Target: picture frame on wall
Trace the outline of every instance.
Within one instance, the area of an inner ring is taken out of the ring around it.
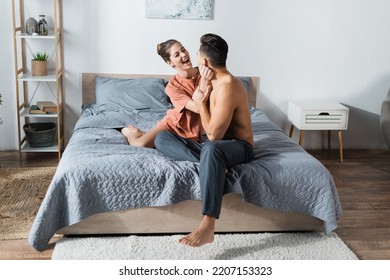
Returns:
[[[151,19],[183,19],[206,20],[211,20],[213,16],[213,0],[145,0],[145,17]]]

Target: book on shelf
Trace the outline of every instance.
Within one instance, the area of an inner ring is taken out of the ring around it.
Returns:
[[[37,106],[40,110],[51,113],[56,113],[57,111],[57,106],[54,102],[48,101],[38,101],[37,104]]]
[[[32,114],[46,114],[47,112],[42,110],[36,105],[32,105],[29,109],[29,113]]]

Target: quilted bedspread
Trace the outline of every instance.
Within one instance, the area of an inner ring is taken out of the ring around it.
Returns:
[[[58,229],[78,222],[93,214],[139,207],[168,205],[191,199],[201,200],[198,176],[199,163],[183,161],[175,161],[164,156],[155,149],[135,147],[128,145],[125,138],[117,128],[133,124],[144,130],[151,129],[164,114],[165,110],[136,110],[132,111],[112,110],[107,106],[91,106],[84,107],[82,116],[77,123],[33,224],[28,239],[30,244],[38,250],[45,250],[50,239]],[[295,143],[263,113],[259,109],[251,108],[251,112],[254,135],[256,159],[252,162],[236,166],[228,171],[225,187],[226,193],[233,192],[242,194],[243,199],[260,207],[305,213],[318,218],[324,221],[324,231],[327,235],[337,227],[337,221],[341,214],[339,199],[333,179],[328,170],[317,160]]]

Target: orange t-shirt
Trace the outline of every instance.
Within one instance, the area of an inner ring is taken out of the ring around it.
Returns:
[[[198,73],[193,79],[187,79],[177,74],[170,80],[166,87],[166,92],[170,99],[174,107],[173,109],[169,109],[164,118],[158,123],[167,129],[172,131],[184,138],[200,141],[202,133],[202,127],[200,115],[185,108],[188,101],[192,99],[193,94],[197,86],[201,76]]]

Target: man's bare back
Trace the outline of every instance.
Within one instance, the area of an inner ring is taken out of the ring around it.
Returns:
[[[226,110],[226,111],[230,110],[232,113],[230,122],[225,119],[229,125],[226,130],[224,138],[228,138],[244,140],[253,145],[253,134],[246,90],[241,82],[237,78],[230,74],[227,74],[214,81],[213,85],[213,89],[210,95],[210,113],[212,114],[216,111]],[[223,106],[228,103],[231,106]]]

